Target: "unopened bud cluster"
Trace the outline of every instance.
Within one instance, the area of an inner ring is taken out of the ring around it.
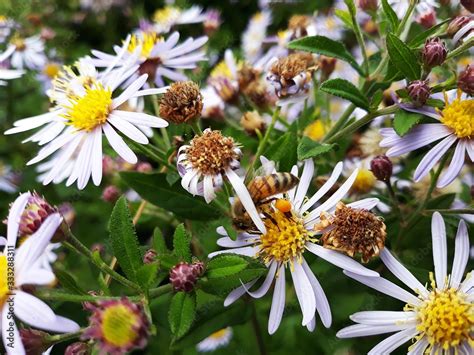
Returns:
[[[169,277],[174,290],[177,291],[191,292],[193,290],[196,283],[198,279],[202,274],[204,270],[204,265],[202,262],[198,262],[190,263],[182,262],[174,266],[170,271]]]

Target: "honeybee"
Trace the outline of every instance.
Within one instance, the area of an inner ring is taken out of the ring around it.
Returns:
[[[278,194],[287,192],[298,184],[299,180],[298,178],[290,173],[284,172],[276,173],[265,176],[257,176],[248,183],[247,188],[252,199],[259,211],[263,211],[263,207],[275,199],[271,198],[271,197]],[[240,199],[236,197],[233,204],[232,209],[233,225],[238,230],[243,230],[247,231],[255,229],[254,223],[246,211]]]

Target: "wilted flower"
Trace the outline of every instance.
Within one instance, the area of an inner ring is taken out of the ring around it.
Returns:
[[[412,82],[406,87],[411,100],[415,106],[423,106],[431,95],[431,89],[428,84],[428,81],[420,80],[416,80]]]
[[[98,302],[96,306],[91,304],[92,314],[89,319],[90,325],[82,335],[81,339],[86,340],[90,339],[96,341],[98,344],[101,354],[125,354],[135,349],[141,349],[146,346],[150,332],[150,323],[143,309],[142,305],[132,302],[125,297],[120,300],[102,301]]]
[[[378,291],[400,300],[407,304],[401,312],[369,311],[355,313],[349,318],[358,324],[344,328],[337,333],[338,338],[348,338],[396,332],[373,348],[368,354],[373,355],[390,353],[410,340],[415,341],[408,349],[410,353],[418,354],[429,353],[462,353],[469,354],[472,349],[472,330],[474,326],[474,305],[472,301],[473,286],[473,277],[471,272],[462,280],[469,257],[469,238],[465,222],[461,220],[458,226],[453,267],[451,275],[447,274],[447,245],[445,225],[442,216],[436,211],[432,218],[432,233],[433,257],[435,269],[434,276],[430,273],[431,289],[427,288],[420,282],[385,248],[381,253],[381,258],[387,268],[417,295],[408,292],[382,277],[367,277],[344,271],[346,275]]]
[[[464,70],[459,74],[458,79],[458,86],[462,91],[471,96],[474,96],[474,65],[468,65],[465,70]]]
[[[432,68],[443,64],[446,58],[447,54],[447,49],[444,43],[440,40],[439,36],[435,38],[431,38],[426,40],[424,47],[421,52],[423,64],[428,68]]]
[[[46,339],[48,334],[44,332],[32,329],[19,329],[20,335],[26,354],[31,355],[40,355],[46,352],[50,346]]]
[[[197,344],[196,347],[199,352],[210,352],[222,347],[226,346],[230,341],[233,335],[232,328],[228,327],[217,331],[206,338]]]
[[[162,97],[160,101],[160,116],[168,121],[176,124],[187,123],[196,118],[199,118],[201,114],[203,106],[202,97],[198,85],[190,80],[186,82],[177,82],[172,84],[168,90]]]

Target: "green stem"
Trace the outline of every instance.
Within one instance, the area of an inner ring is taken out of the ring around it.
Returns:
[[[193,130],[196,135],[202,135],[203,133],[200,127],[199,123],[199,119],[194,119],[190,124]]]
[[[119,300],[123,297],[115,296],[103,296],[99,295],[95,296],[91,295],[82,295],[72,294],[46,289],[40,289],[34,292],[36,296],[43,300],[49,301],[70,302],[74,302],[78,303],[87,302],[105,301],[112,300]],[[130,296],[126,297],[132,301],[138,301],[142,298],[139,296]]]
[[[367,53],[365,43],[361,29],[359,23],[356,18],[356,13],[355,11],[351,11],[351,9],[348,5],[350,11],[349,11],[351,15],[352,23],[357,41],[360,47],[364,61],[363,63],[365,76],[368,77],[369,75],[369,62]],[[355,10],[355,5],[354,8]]]
[[[160,131],[161,133],[163,138],[166,150],[170,149],[171,147],[171,142],[167,131],[166,128],[162,127],[161,126]],[[159,107],[157,101],[155,97],[152,97],[151,99],[153,106],[155,114],[155,115],[159,117],[159,113],[160,113]]]
[[[461,45],[452,51],[448,53],[446,60],[448,60],[459,55],[468,50],[472,47],[474,46],[474,37],[466,41]]]
[[[267,354],[263,337],[260,325],[257,316],[256,308],[254,304],[252,302],[252,325],[255,335],[260,355],[265,355]]]
[[[391,199],[393,208],[396,214],[400,217],[402,225],[404,224],[402,214],[400,213],[399,202],[392,185],[390,181],[391,180],[389,180],[385,182],[385,183]]]
[[[139,144],[131,140],[129,140],[129,145],[130,145],[134,148],[150,158],[172,170],[176,170],[176,166],[169,164],[169,163],[165,157],[160,155],[162,154],[157,148],[150,145],[145,145]],[[154,151],[153,147],[157,149]]]
[[[161,286],[149,290],[149,297],[152,298],[157,298],[165,294],[172,292],[172,286],[171,284],[168,284]]]
[[[75,332],[62,334],[54,335],[50,335],[46,336],[46,342],[52,345],[58,343],[75,339],[81,336],[81,335],[85,329],[80,329],[79,331]]]
[[[329,131],[326,135],[323,140],[323,142],[327,141],[330,138],[344,127],[351,115],[353,111],[354,111],[356,107],[354,104],[350,104],[343,113],[335,124]]]

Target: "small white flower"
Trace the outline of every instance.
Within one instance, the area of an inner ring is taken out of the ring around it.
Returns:
[[[175,6],[167,6],[163,8],[156,11],[153,16],[154,23],[154,28],[157,33],[168,33],[172,27],[178,25],[199,23],[206,21],[206,15],[201,7],[197,6],[193,6],[188,9],[181,9]]]
[[[324,248],[316,243],[314,227],[320,220],[321,212],[332,212],[337,204],[348,192],[355,179],[357,171],[352,174],[331,197],[313,208],[337,181],[342,172],[342,163],[338,163],[328,181],[310,198],[305,197],[313,177],[314,163],[310,158],[304,162],[303,172],[299,175],[297,166],[292,167],[291,174],[299,178],[299,184],[284,195],[276,195],[277,201],[271,203],[269,213],[270,217],[262,219],[247,189],[240,178],[235,173],[227,174],[239,198],[246,211],[252,219],[258,231],[240,233],[236,241],[230,238],[222,226],[216,230],[222,237],[216,242],[227,250],[210,253],[209,258],[224,253],[234,253],[259,258],[267,265],[268,273],[260,288],[255,291],[249,290],[257,280],[249,282],[231,292],[226,299],[224,305],[229,305],[246,293],[255,298],[261,298],[268,292],[275,279],[275,286],[267,330],[271,335],[279,328],[285,305],[285,273],[289,269],[303,316],[302,325],[313,331],[316,323],[316,311],[325,327],[329,327],[333,321],[328,301],[321,286],[304,257],[304,253],[308,251],[345,270],[369,277],[378,276],[378,273],[364,267],[354,260],[340,252]],[[347,207],[371,209],[378,203],[378,199],[370,198],[348,204]],[[262,157],[262,163],[266,175],[275,172],[273,163]]]
[[[212,334],[197,344],[196,347],[199,352],[209,352],[225,346],[229,343],[233,335],[232,328],[228,327],[220,330]]]
[[[48,331],[63,333],[76,331],[80,328],[76,323],[66,318],[56,315],[52,309],[42,301],[21,289],[21,285],[48,285],[56,279],[50,268],[44,268],[38,261],[44,253],[57,229],[63,220],[58,213],[52,214],[44,221],[39,229],[16,249],[20,219],[31,193],[26,193],[19,196],[11,206],[7,226],[7,239],[3,238],[2,243],[6,247],[0,255],[0,294],[3,301],[1,307],[2,338],[7,353],[16,355],[26,354],[16,324],[11,320],[12,316],[33,327]],[[7,281],[8,270],[11,266],[14,270],[15,275],[13,284]],[[13,327],[14,341],[9,340],[10,335],[9,326]],[[9,307],[9,298],[13,298],[14,307]],[[13,308],[13,314],[9,313]],[[13,345],[12,349],[9,344]]]
[[[271,11],[262,11],[252,16],[245,31],[243,32],[242,39],[242,47],[245,59],[250,63],[255,63],[262,53],[262,46],[266,36],[267,27],[271,24]]]
[[[39,35],[26,38],[25,39],[17,36],[13,36],[6,48],[5,52],[0,54],[0,63],[8,59],[12,68],[18,69],[32,69],[34,70],[43,67],[46,62],[46,56],[44,52],[44,42]]]
[[[448,275],[447,248],[446,232],[443,217],[436,211],[432,218],[432,243],[434,267],[434,278],[430,275],[432,286],[430,290],[421,283],[385,248],[381,253],[381,259],[389,270],[401,281],[414,292],[408,292],[395,284],[381,277],[373,277],[369,278],[346,271],[345,274],[366,285],[401,301],[407,304],[402,311],[373,311],[359,312],[352,315],[351,319],[358,324],[344,328],[337,333],[338,338],[348,338],[396,332],[381,342],[370,351],[368,355],[385,354],[390,353],[408,341],[415,340],[414,344],[409,347],[409,354],[441,353],[452,354],[471,354],[473,345],[472,332],[474,325],[473,311],[474,279],[470,271],[462,282],[469,257],[469,237],[465,222],[460,220],[455,241],[455,251],[451,275]]]

